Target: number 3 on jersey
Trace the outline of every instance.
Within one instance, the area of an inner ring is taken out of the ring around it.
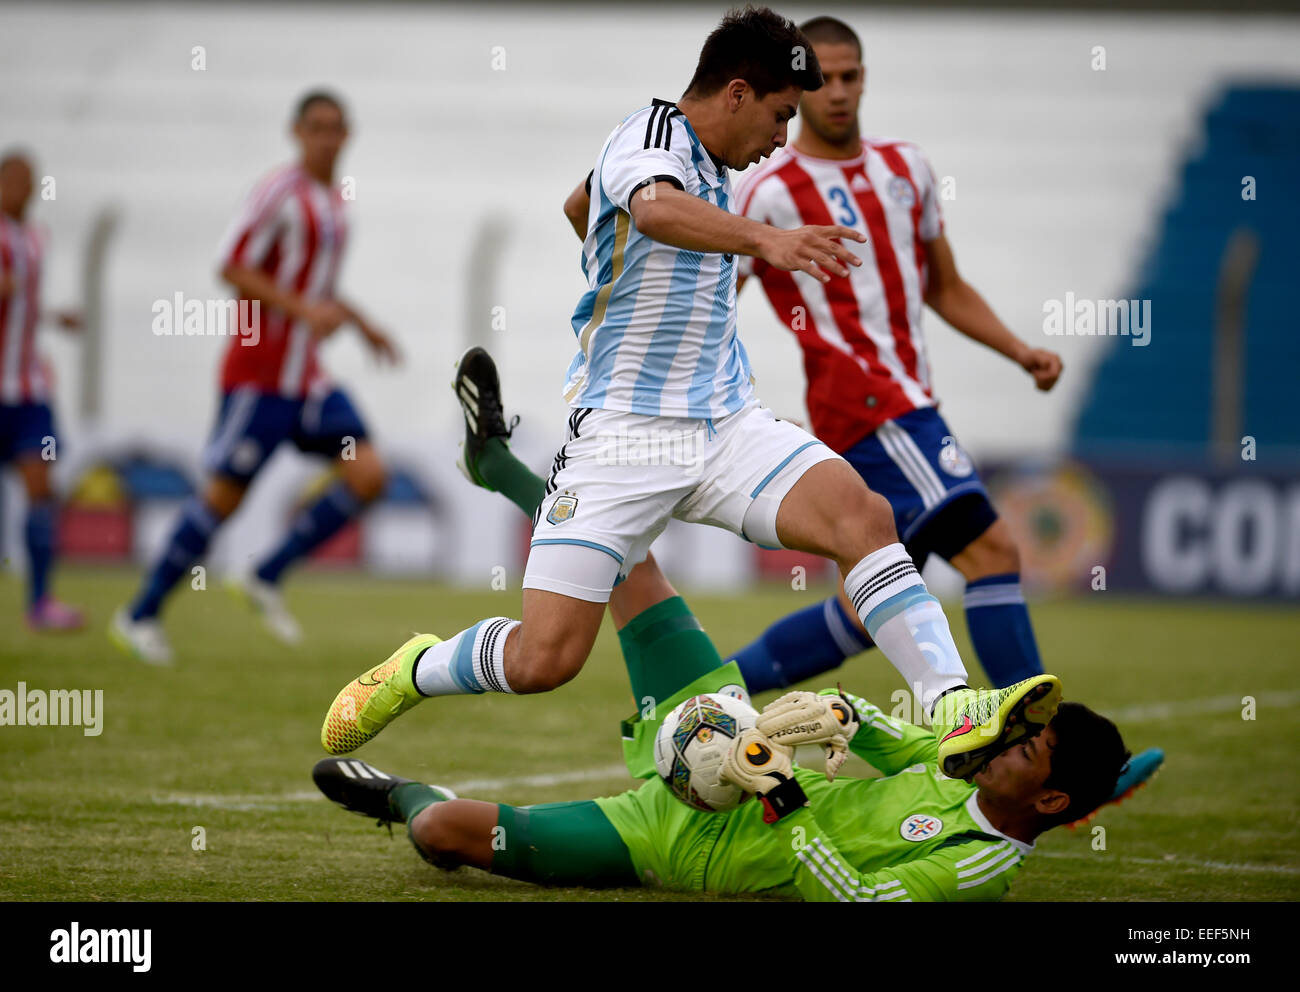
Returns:
[[[828,195],[829,199],[839,206],[843,212],[835,218],[835,223],[848,227],[854,227],[858,221],[858,217],[847,192],[843,187],[832,187]]]

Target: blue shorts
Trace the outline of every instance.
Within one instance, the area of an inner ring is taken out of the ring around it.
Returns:
[[[872,490],[886,498],[892,507],[898,536],[918,563],[931,551],[949,559],[986,531],[996,518],[985,487],[968,454],[964,451],[936,409],[929,407],[914,410],[887,422],[843,454]]]
[[[216,426],[203,457],[204,468],[211,473],[246,483],[254,477],[281,442],[291,441],[301,452],[338,457],[350,439],[358,443],[368,435],[362,420],[345,393],[336,389],[326,394],[297,400],[261,392],[252,388],[239,388],[222,396]]]
[[[26,403],[11,405],[0,404],[0,466],[26,455],[39,453],[48,442],[55,439],[53,416],[51,407],[44,403]]]

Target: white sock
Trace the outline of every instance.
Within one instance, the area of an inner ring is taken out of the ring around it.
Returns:
[[[874,551],[857,564],[845,578],[846,591],[873,640],[900,673],[929,714],[939,694],[967,683],[967,673],[952,638],[946,618],[937,600],[930,594],[902,544],[896,543]]]
[[[504,674],[505,643],[510,631],[520,623],[509,618],[497,617],[481,621],[451,638],[426,649],[417,662],[413,673],[416,689],[425,696],[456,694],[476,694],[488,691],[512,693]]]

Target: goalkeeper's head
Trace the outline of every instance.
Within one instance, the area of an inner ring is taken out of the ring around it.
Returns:
[[[989,763],[972,781],[980,788],[981,803],[1025,823],[1035,834],[1086,817],[1111,797],[1124,764],[1130,755],[1117,728],[1111,721],[1077,702],[1064,702],[1048,726],[1038,736],[1013,746]]]

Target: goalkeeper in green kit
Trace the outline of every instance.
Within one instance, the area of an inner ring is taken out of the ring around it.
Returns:
[[[1023,732],[967,780],[945,777],[938,765],[938,740],[932,731],[892,718],[858,696],[830,690],[789,693],[764,708],[754,729],[740,733],[720,775],[756,797],[729,812],[703,812],[680,802],[655,772],[652,749],[659,720],[634,717],[623,724],[624,753],[631,776],[646,780],[638,788],[611,798],[523,807],[457,798],[447,789],[406,780],[354,758],[327,758],[317,763],[312,776],[325,795],[349,810],[381,821],[407,823],[411,841],[426,860],[444,869],[467,865],[533,883],[578,887],[653,886],[714,893],[760,893],[822,901],[984,901],[1002,897],[1041,831],[1087,817],[1110,797],[1128,754],[1116,726],[1079,703],[1065,702],[1052,714],[1026,715]],[[712,692],[734,693],[744,683],[737,665],[723,660],[689,609],[650,557],[634,570],[609,601],[636,700],[651,698],[657,719],[693,695]],[[540,504],[544,483],[509,456],[499,407],[471,418],[464,465],[474,481],[505,493],[526,509],[532,496]],[[826,750],[826,773],[793,767],[793,748],[806,743]],[[887,777],[864,779],[835,776],[850,750]],[[480,377],[475,397],[496,404],[495,368]]]

